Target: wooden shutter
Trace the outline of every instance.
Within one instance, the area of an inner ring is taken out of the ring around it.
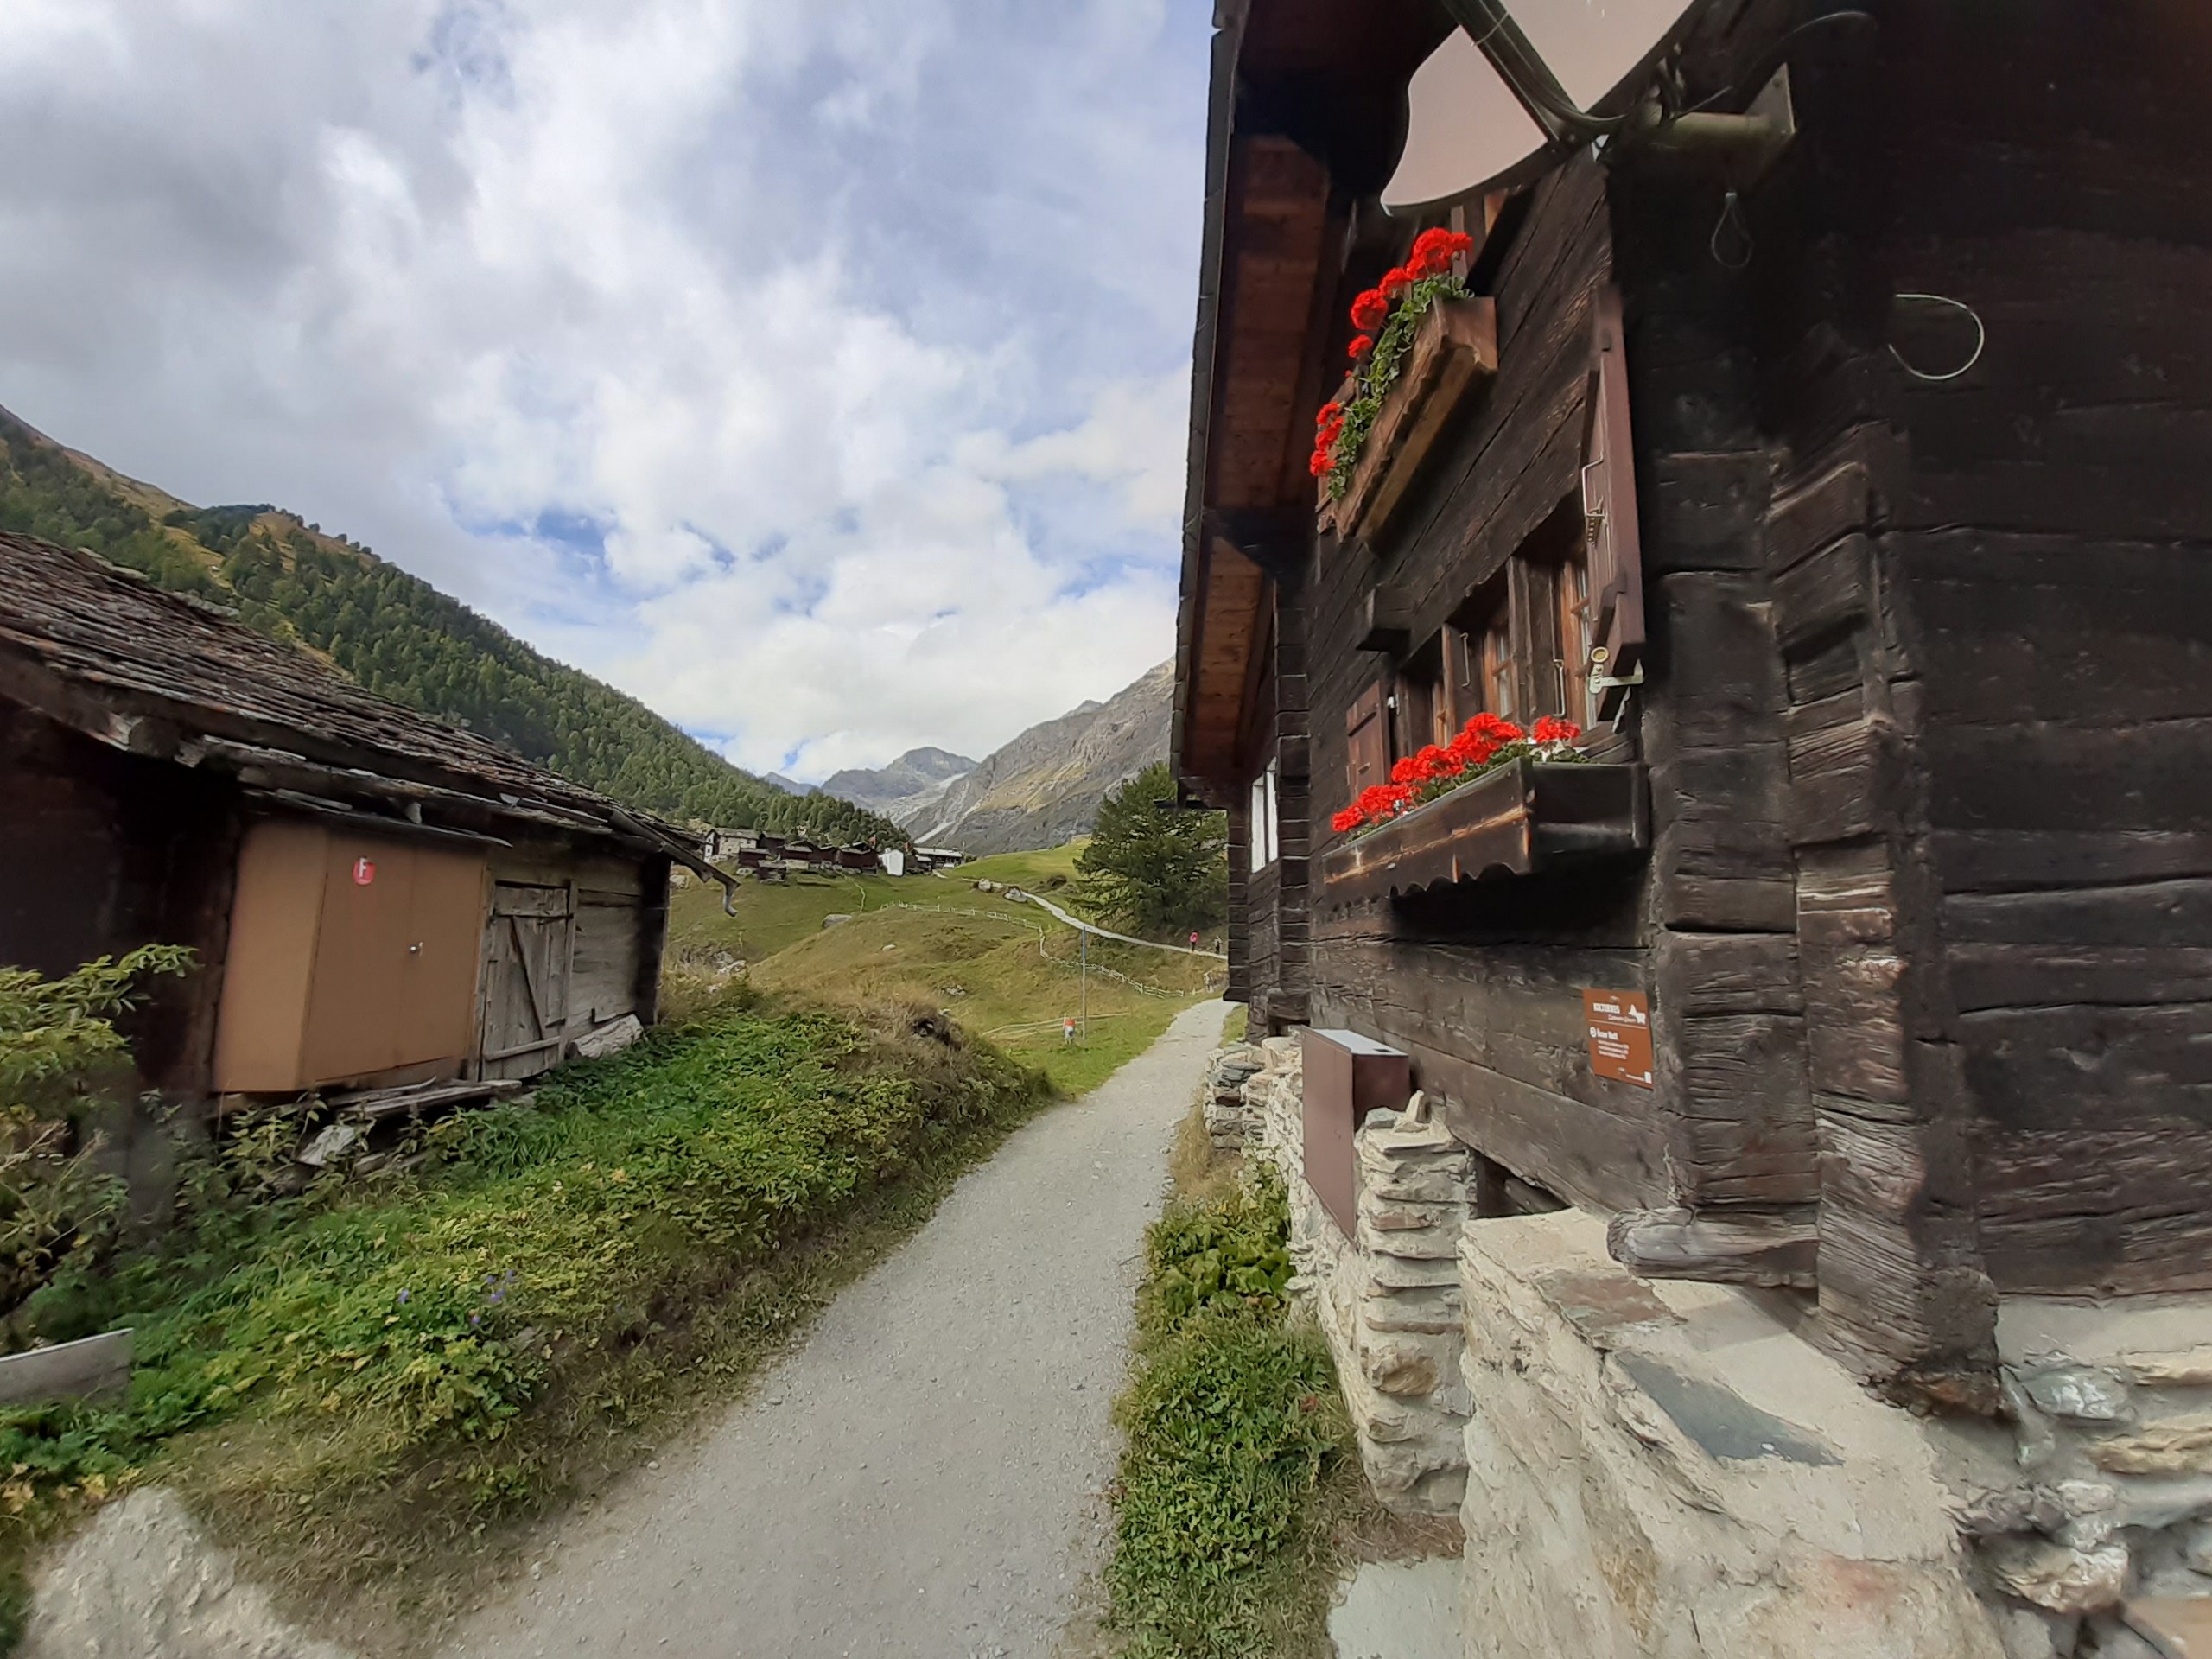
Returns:
[[[1634,454],[1620,293],[1608,283],[1598,294],[1582,486],[1588,562],[1590,638],[1592,646],[1605,648],[1606,677],[1631,677],[1643,662],[1645,632]],[[1621,694],[1609,693],[1597,712],[1609,718],[1615,711]]]
[[[1385,715],[1383,685],[1373,685],[1354,702],[1347,716],[1347,805],[1369,786],[1387,782],[1390,765],[1388,723]]]

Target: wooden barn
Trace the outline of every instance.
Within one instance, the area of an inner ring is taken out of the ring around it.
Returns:
[[[1381,200],[1414,166],[1449,176],[1433,64],[1495,10],[1484,0],[1231,0],[1219,8],[1173,737],[1178,776],[1232,817],[1231,990],[1268,1028],[1341,1027],[1403,1051],[1456,1136],[1484,1155],[1495,1204],[1560,1202],[1611,1215],[1614,1254],[1644,1274],[1796,1287],[1822,1340],[1903,1395],[1981,1408],[1992,1402],[1999,1299],[2212,1290],[2212,368],[2211,13],[2181,0],[1709,0],[1663,42],[1605,132],[1555,134],[1516,175],[1386,213]],[[1432,226],[1462,230],[1465,296],[1429,313],[1353,464],[1316,489],[1316,409],[1343,396],[1353,308]],[[1478,713],[1584,727],[1573,761],[1520,761],[1379,825],[1335,832],[1333,815]]]
[[[179,989],[158,985],[133,1034],[144,1080],[175,1101],[527,1077],[558,1063],[594,1032],[654,1015],[672,857],[709,871],[671,831],[473,735],[373,696],[307,653],[270,639],[211,606],[165,592],[93,556],[16,535],[0,537],[0,960],[53,974],[153,941],[192,946],[201,966]]]

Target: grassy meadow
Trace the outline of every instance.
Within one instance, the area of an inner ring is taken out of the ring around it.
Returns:
[[[1224,969],[1220,961],[1093,940],[1086,1034],[1074,1047],[1064,1044],[1061,1020],[1084,1011],[1078,935],[1039,908],[976,890],[978,879],[1039,892],[1072,911],[1069,893],[1080,843],[1048,850],[992,856],[941,876],[796,877],[783,884],[742,882],[735,918],[722,913],[720,889],[695,885],[676,893],[671,918],[671,999],[681,1001],[687,977],[703,980],[718,959],[747,961],[751,982],[765,989],[831,999],[890,997],[930,1001],[1020,1063],[1042,1070],[1062,1095],[1081,1095],[1151,1044],[1185,1006],[1220,988]],[[849,914],[850,921],[824,928],[830,914]]]

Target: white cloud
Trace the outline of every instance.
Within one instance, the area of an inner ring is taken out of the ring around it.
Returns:
[[[16,0],[0,34],[0,149],[26,161],[0,177],[0,401],[70,442],[195,500],[275,499],[353,534],[725,745],[741,763],[817,775],[931,741],[977,752],[1084,697],[1108,695],[1169,650],[1203,130],[1204,9],[1142,0],[1009,10],[984,0],[870,0],[798,9],[757,0],[379,0],[333,10],[269,0]]]

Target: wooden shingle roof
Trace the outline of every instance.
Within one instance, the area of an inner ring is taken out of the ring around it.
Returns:
[[[529,823],[661,849],[669,831],[593,791],[535,766],[480,735],[399,705],[365,689],[307,651],[261,634],[221,607],[165,590],[88,552],[0,531],[0,696],[127,753],[233,774],[246,786],[399,815],[410,820],[485,833]]]

